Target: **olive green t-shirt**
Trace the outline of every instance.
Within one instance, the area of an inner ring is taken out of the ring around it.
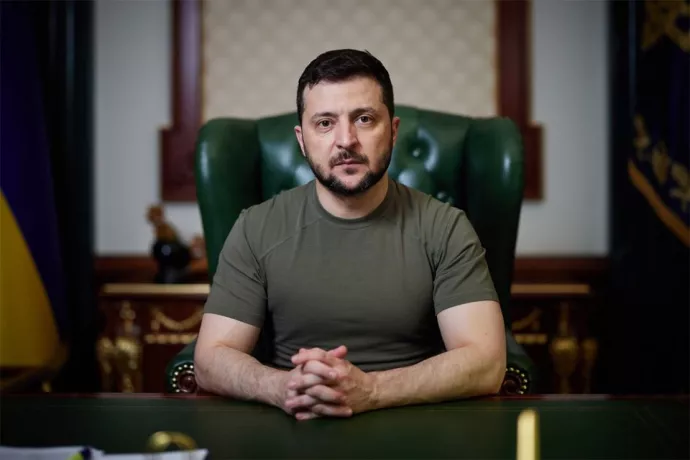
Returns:
[[[388,192],[383,202],[367,217],[351,220],[334,217],[322,207],[317,197],[314,182],[283,192],[260,204],[242,211],[224,244],[204,312],[222,315],[259,327],[268,319],[272,320],[274,347],[273,367],[292,368],[291,356],[303,347],[334,348],[342,344],[348,347],[347,359],[365,371],[383,370],[411,365],[444,351],[436,315],[445,309],[464,303],[483,300],[498,300],[485,260],[485,251],[464,212],[389,178]]]

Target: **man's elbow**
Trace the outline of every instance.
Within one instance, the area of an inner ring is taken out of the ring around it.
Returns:
[[[485,374],[485,378],[483,379],[482,392],[487,395],[491,395],[500,393],[505,376],[506,368],[506,361],[507,359],[505,350],[501,350],[494,352],[488,361],[488,365]]]
[[[212,379],[210,372],[211,366],[209,362],[211,359],[210,355],[213,350],[205,349],[201,349],[197,346],[194,356],[194,368],[195,378],[198,388],[209,392]]]

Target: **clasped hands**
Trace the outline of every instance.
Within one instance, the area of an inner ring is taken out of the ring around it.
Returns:
[[[373,376],[364,372],[345,359],[348,348],[341,346],[332,350],[326,351],[320,348],[302,349],[292,357],[292,362],[296,367],[286,375],[283,410],[300,421],[323,416],[340,417],[349,417],[354,414],[372,409],[374,405],[375,380]]]

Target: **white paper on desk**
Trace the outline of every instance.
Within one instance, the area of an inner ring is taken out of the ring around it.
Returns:
[[[0,446],[0,460],[70,460],[86,448],[81,446],[42,448],[23,448]],[[102,451],[90,448],[90,460],[204,460],[208,454],[208,449],[202,449],[187,451],[181,451],[157,453],[134,454],[111,454],[107,455]]]
[[[23,460],[68,460],[83,451],[86,447],[82,446],[54,447],[48,448],[30,448],[16,447],[0,446],[0,460],[8,460],[12,459]],[[91,460],[99,460],[103,458],[103,452],[89,447],[90,455]]]
[[[208,449],[197,449],[199,450],[181,451],[147,454],[115,454],[105,455],[101,458],[104,460],[204,460],[208,453]]]

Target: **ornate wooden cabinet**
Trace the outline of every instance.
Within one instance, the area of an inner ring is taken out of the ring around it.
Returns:
[[[129,392],[165,392],[165,368],[174,355],[195,338],[198,331],[209,287],[205,284],[188,284],[172,285],[133,283],[129,284],[105,284],[100,292],[100,307],[106,318],[105,330],[97,342],[97,354],[102,377],[102,391]]]
[[[196,337],[203,312],[203,306],[209,290],[208,284],[191,284],[169,285],[134,283],[104,284],[100,296],[100,306],[106,317],[106,327],[97,344],[98,357],[102,374],[102,390],[124,392],[165,392],[165,368],[173,356]],[[540,373],[537,393],[589,393],[593,387],[593,370],[597,357],[598,347],[596,325],[597,296],[588,283],[528,283],[513,284],[512,328],[517,341],[522,344],[536,363]]]
[[[594,370],[598,355],[597,309],[599,301],[591,285],[583,283],[565,283],[543,284],[513,284],[512,329],[517,342],[521,344],[538,366],[538,383],[535,389],[536,393],[592,393],[594,385]]]

